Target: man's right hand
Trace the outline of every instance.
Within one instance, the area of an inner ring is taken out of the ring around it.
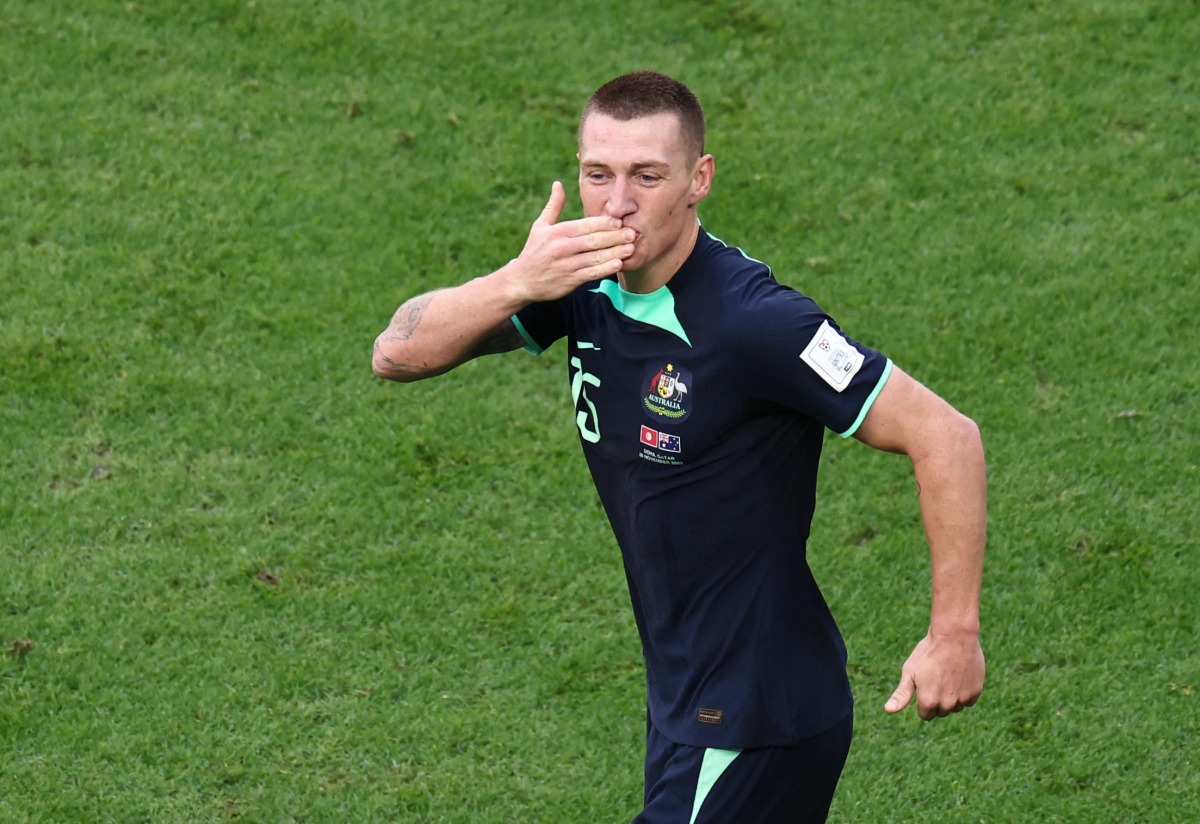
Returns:
[[[559,299],[584,284],[616,273],[634,250],[635,231],[609,215],[558,223],[566,198],[562,184],[556,181],[547,205],[532,226],[521,255],[493,273],[453,287],[420,295],[404,303],[396,312],[389,327],[376,338],[372,361],[374,372],[382,378],[403,382],[419,380],[443,373],[465,361],[481,355],[513,350],[522,346],[523,339],[509,318],[530,303]]]
[[[567,199],[561,182],[555,181],[547,204],[532,226],[522,253],[508,265],[511,295],[517,303],[524,304],[553,300],[565,296],[583,284],[615,274],[621,269],[622,261],[633,254],[636,231],[624,227],[619,219],[608,216],[589,217],[577,220],[558,222]]]

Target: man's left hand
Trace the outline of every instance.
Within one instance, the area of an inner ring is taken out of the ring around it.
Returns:
[[[973,705],[982,693],[986,667],[984,655],[976,634],[949,635],[936,635],[929,633],[915,648],[904,664],[899,685],[885,705],[885,710],[893,715],[908,707],[915,693],[917,700],[917,710],[920,718],[927,721],[954,713]]]

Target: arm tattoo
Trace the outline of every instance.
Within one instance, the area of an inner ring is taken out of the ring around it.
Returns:
[[[484,335],[472,350],[470,356],[475,357],[512,351],[525,345],[524,339],[511,320],[507,319],[485,335]]]
[[[390,340],[409,340],[421,322],[425,310],[433,299],[433,294],[429,293],[411,299],[402,305],[396,312],[386,333],[386,338]]]
[[[511,351],[523,347],[526,341],[509,318],[480,336],[473,346],[451,361],[431,368],[427,362],[405,362],[410,355],[403,343],[409,341],[416,333],[434,296],[432,292],[409,299],[395,313],[389,326],[375,341],[373,360],[377,374],[396,380],[405,381],[440,374],[467,360],[485,355]],[[387,351],[393,349],[392,344],[398,344],[404,360],[394,359]]]
[[[383,353],[382,349],[378,340],[374,343],[375,359],[376,364],[386,364],[386,376],[392,378],[413,374],[418,374],[420,370],[394,360]]]

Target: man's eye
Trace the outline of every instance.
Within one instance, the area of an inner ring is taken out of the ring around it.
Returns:
[[[655,185],[660,182],[661,178],[657,175],[646,173],[638,175],[638,181],[644,185]]]

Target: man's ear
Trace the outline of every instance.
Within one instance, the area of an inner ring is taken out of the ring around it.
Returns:
[[[689,206],[695,206],[707,196],[710,190],[715,172],[715,161],[711,153],[701,157],[697,162],[696,168],[692,178],[691,190],[689,198]]]

